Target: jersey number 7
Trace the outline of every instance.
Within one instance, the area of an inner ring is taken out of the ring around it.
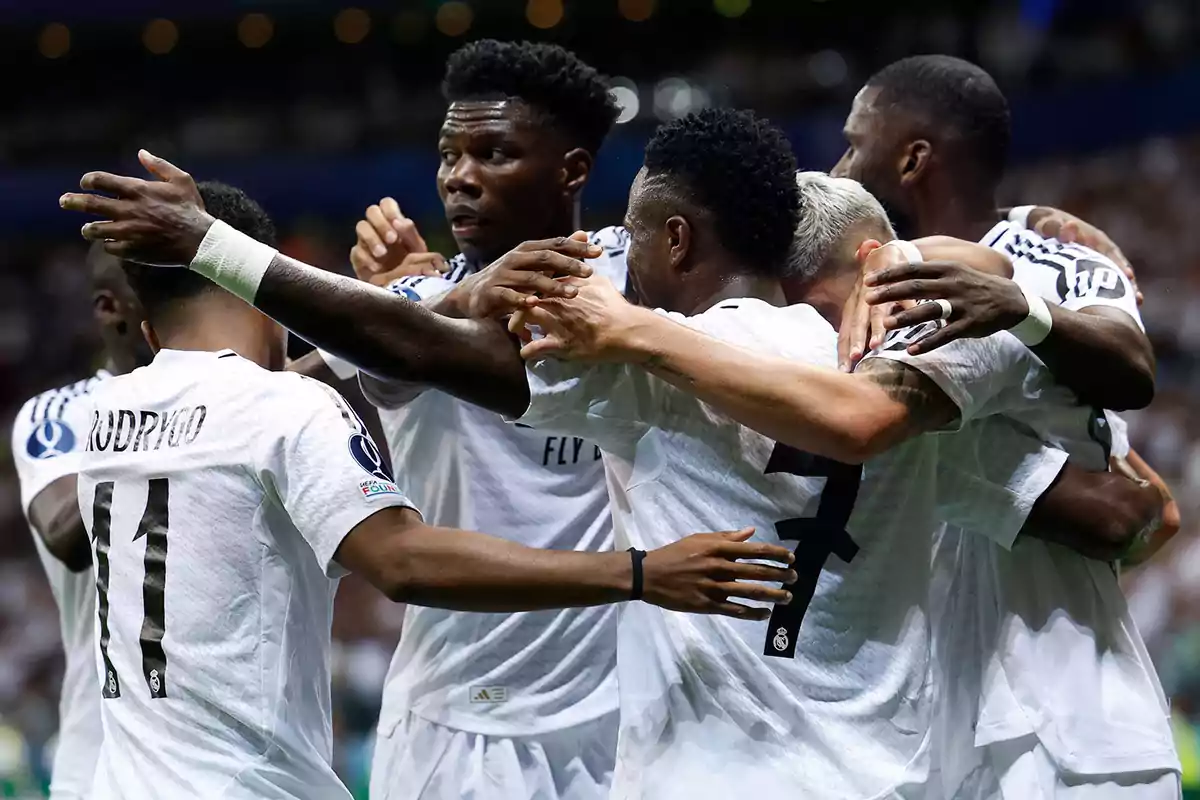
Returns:
[[[139,640],[144,678],[153,698],[167,698],[167,664],[162,642],[165,631],[165,594],[169,492],[169,484],[166,478],[149,479],[146,505],[133,540],[145,538],[144,573],[142,590],[144,613]],[[108,481],[97,484],[93,504],[93,538],[95,542],[96,576],[100,630],[100,649],[105,671],[102,693],[104,698],[120,697],[120,680],[108,654],[110,635],[108,620],[109,553],[111,545],[111,509],[115,482]]]
[[[787,519],[774,523],[779,540],[798,540],[793,567],[799,577],[789,588],[794,598],[787,606],[776,605],[772,613],[764,646],[764,656],[794,658],[798,631],[813,596],[822,571],[831,554],[847,563],[851,562],[860,549],[845,530],[859,492],[862,474],[861,465],[849,465],[800,451],[784,444],[776,444],[764,474],[783,473],[804,477],[826,477],[816,513],[815,517]]]

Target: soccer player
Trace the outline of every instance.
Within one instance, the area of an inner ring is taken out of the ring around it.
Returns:
[[[1038,313],[1033,352],[1086,402],[1108,409],[1140,408],[1150,402],[1154,388],[1154,355],[1142,326],[1134,286],[1114,263],[1090,250],[1043,237],[1024,228],[1021,208],[1007,221],[992,211],[1011,136],[1007,102],[988,74],[970,63],[944,56],[923,56],[899,60],[870,79],[856,98],[845,127],[850,146],[834,171],[859,180],[917,235],[946,234],[979,241],[1008,255],[1013,265],[1012,280],[953,265],[896,265],[873,277],[872,303],[936,297],[950,306],[945,326],[912,348],[919,353],[961,336],[987,335]],[[1020,704],[1011,703],[1006,687],[997,687],[981,713],[978,742],[1019,762],[998,767],[1002,783],[1020,780],[1025,764],[1055,761],[1057,768],[1042,771],[1046,780],[1098,784],[1128,784],[1131,794],[1174,791],[1166,774],[1179,770],[1159,687],[1111,572],[1031,547],[1023,554],[991,553],[1008,572],[1000,573],[1008,645],[1001,649]],[[1128,452],[1121,421],[1110,413],[1096,421],[1113,431],[1113,453]],[[1077,625],[1040,627],[1030,618],[1065,608]],[[1025,725],[999,724],[995,709],[1005,703],[1025,709]],[[896,315],[888,324],[903,327],[928,319],[935,309],[918,307]],[[1064,652],[1074,653],[1080,669],[1069,673],[1055,668]],[[1018,596],[1037,597],[1037,614],[1015,602]],[[1006,793],[1035,793],[1017,781]],[[1142,555],[1160,547],[1166,537],[1160,535]],[[1062,685],[1043,678],[1062,675]],[[1141,476],[1156,482],[1152,469]],[[966,564],[978,559],[959,554]]]
[[[393,599],[473,610],[512,610],[612,603],[637,597],[695,611],[761,616],[763,610],[731,603],[732,597],[785,602],[789,593],[756,581],[788,581],[791,570],[735,561],[739,558],[791,559],[785,549],[746,541],[750,532],[700,535],[653,554],[540,551],[478,534],[426,525],[381,466],[377,450],[348,405],[323,384],[282,372],[286,331],[256,310],[189,270],[128,267],[131,282],[146,311],[146,337],[157,352],[151,365],[95,389],[79,472],[79,504],[95,548],[104,738],[93,797],[182,797],[309,798],[349,797],[330,767],[329,633],[335,578],[346,570],[358,572]],[[188,198],[223,225],[269,242],[274,231],[262,210],[239,191],[217,184],[202,184]],[[130,229],[119,225],[108,232],[118,237]]]
[[[59,727],[50,787],[51,800],[81,800],[89,796],[102,737],[102,730],[94,655],[95,588],[90,545],[78,510],[76,474],[88,424],[86,396],[105,380],[149,362],[150,354],[140,331],[142,309],[127,283],[119,261],[96,244],[89,250],[87,261],[91,273],[93,310],[103,344],[105,365],[89,378],[40,394],[25,403],[13,423],[12,450],[18,473],[23,508],[33,533],[35,545],[58,607],[65,662],[59,709]]]
[[[561,797],[606,799],[615,759],[618,704],[616,681],[616,607],[487,615],[412,605],[386,681],[371,774],[373,798],[458,798],[471,795],[517,800]],[[618,114],[602,76],[571,53],[555,45],[480,40],[457,50],[448,61],[442,90],[449,105],[437,143],[440,159],[436,185],[460,253],[445,264],[427,251],[423,239],[391,198],[368,210],[350,257],[360,278],[385,285],[441,314],[459,317],[485,313],[489,292],[547,281],[533,259],[518,267],[503,256],[523,241],[548,238],[578,229],[581,196],[596,153]],[[533,547],[593,551],[612,550],[612,525],[598,448],[584,440],[510,425],[499,415],[439,391],[376,380],[363,373],[362,390],[377,407],[400,487],[432,524],[481,530]],[[604,250],[591,264],[622,287],[625,281],[625,232],[608,228],[589,237]],[[425,274],[393,282],[388,278],[415,268]],[[492,766],[487,771],[471,768],[480,755]],[[428,752],[441,754],[428,764]]]
[[[108,247],[150,261],[187,262],[321,344],[387,377],[422,380],[530,423],[596,438],[603,448],[619,536],[635,544],[657,540],[662,523],[745,519],[770,541],[798,539],[801,577],[793,587],[794,601],[774,608],[770,624],[722,624],[630,608],[621,616],[619,653],[622,736],[613,793],[618,797],[715,797],[735,791],[793,791],[808,797],[864,797],[919,786],[926,778],[922,756],[931,711],[926,624],[930,542],[937,527],[937,437],[923,437],[895,448],[862,471],[778,445],[634,368],[583,369],[547,361],[526,373],[513,345],[491,321],[445,319],[409,302],[258,249],[251,241],[208,221],[189,194],[189,178],[147,155],[143,158],[165,181],[136,183],[97,172],[84,177],[83,188],[116,192],[120,200],[72,193],[62,204],[111,219],[85,227],[85,236],[115,239]],[[784,308],[780,280],[800,211],[790,147],[780,132],[745,113],[708,111],[663,127],[655,136],[630,197],[630,271],[640,298],[694,315],[685,322],[732,341],[793,358],[835,365],[836,334],[810,307]],[[826,370],[837,380],[861,386],[867,415],[889,419],[894,443],[1012,400],[996,387],[1036,385],[1031,355],[1015,343],[976,371],[1005,367],[1009,380],[984,381],[961,410],[917,371],[898,365],[879,370],[879,382]],[[1065,458],[1017,436],[977,443],[991,458],[1011,464],[1010,483],[957,499],[987,522],[988,534],[1011,543],[1039,495],[1058,477],[1057,491],[1075,480],[1060,469]],[[533,257],[558,270],[563,253],[598,256],[583,240],[528,244],[503,258]]]
[[[1017,281],[1056,300],[1048,310],[1051,326],[1034,351],[1085,403],[1116,410],[1145,407],[1154,394],[1154,352],[1136,316],[1135,292],[1125,274],[1107,258],[1077,245],[1064,245],[998,219],[996,193],[1005,168],[1011,133],[1008,103],[989,75],[977,66],[950,56],[916,56],[897,61],[872,77],[857,95],[843,130],[850,146],[830,174],[856,179],[883,203],[902,237],[946,235],[995,246],[1012,253]],[[921,353],[970,330],[985,334],[1005,329],[1024,318],[1029,307],[1019,291],[1009,295],[1005,304],[990,307],[943,291],[938,297],[952,304],[947,326],[913,351]],[[939,291],[949,283],[964,282],[963,295],[978,274],[969,270],[928,268],[905,271],[900,277],[940,278]],[[931,308],[902,317],[903,326],[936,311]],[[889,300],[899,295],[878,293]]]

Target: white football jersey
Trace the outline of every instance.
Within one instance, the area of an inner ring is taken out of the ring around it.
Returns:
[[[1092,775],[1180,768],[1168,720],[1167,701],[1111,566],[1085,558],[1064,547],[1032,539],[1019,541],[1011,551],[951,530],[935,550],[935,561],[954,584],[938,625],[940,663],[947,665],[946,736],[941,758],[947,784],[952,790],[977,757],[968,748],[1035,734],[1054,760],[1066,771]],[[1102,255],[1075,245],[1064,245],[1003,221],[982,240],[1012,258],[1015,280],[1052,302],[1074,311],[1099,304],[1119,308],[1141,324],[1134,291],[1123,272]],[[1090,470],[1107,470],[1109,452],[1124,456],[1129,448],[1123,421],[1114,414],[1095,411],[1084,415],[1045,415],[1033,425],[1040,437],[1069,451],[1072,461]],[[988,423],[1000,427],[1010,422],[997,419]]]
[[[641,603],[628,605],[621,616],[618,653],[621,724],[613,797],[664,800],[763,794],[847,800],[918,789],[924,782],[932,705],[927,628],[931,539],[937,530],[938,436],[919,437],[860,468],[801,453],[748,429],[637,367],[612,364],[589,366],[548,359],[528,366],[532,402],[521,422],[595,439],[603,451],[618,546],[652,550],[692,533],[755,527],[758,540],[797,543],[795,601],[763,623],[678,613]],[[830,368],[836,365],[836,333],[809,305],[777,308],[757,300],[726,300],[700,316],[671,318],[730,343]],[[1030,462],[1043,448],[1033,440],[1012,437],[978,449],[1010,460],[1023,483],[960,503],[990,525],[988,533],[1010,542],[1025,520],[1014,508],[1014,493],[1026,496],[1025,513],[1062,467],[1061,454]],[[979,396],[964,405],[964,423],[986,405],[1002,406],[1002,384],[980,377],[1005,367],[1014,403],[1033,363],[1009,353],[1007,358],[978,359],[970,379],[983,387],[962,387],[953,397]],[[979,343],[966,343],[961,349],[980,351]]]
[[[403,633],[385,684],[379,730],[387,736],[409,713],[459,730],[498,736],[533,735],[574,726],[616,711],[616,610],[614,606],[505,614],[470,613],[409,605],[406,611]],[[478,530],[536,548],[599,551],[612,549],[612,527],[599,450],[593,442],[507,424],[502,417],[432,389],[418,394],[403,386],[396,390],[364,377],[363,392],[377,405],[400,487],[421,508],[430,524]],[[625,285],[625,251],[629,235],[622,229],[608,228],[591,235],[605,252],[589,264],[620,287]],[[474,270],[460,255],[445,278],[415,277],[396,282],[391,289],[415,301],[439,296]]]
[[[233,353],[162,350],[149,366],[110,380],[96,390],[79,471],[79,504],[94,545],[98,599],[96,650],[105,734],[93,798],[349,798],[331,766],[330,630],[336,579],[343,572],[333,559],[342,539],[360,522],[385,507],[410,505],[380,466],[379,453],[350,407],[332,390],[297,374],[269,372]]]
[[[34,542],[58,608],[65,663],[59,706],[58,742],[52,769],[51,797],[85,797],[90,792],[102,738],[102,728],[94,651],[95,581],[91,567],[75,574],[50,554],[31,525]],[[38,395],[25,403],[13,423],[12,450],[19,480],[23,512],[28,516],[34,499],[55,480],[76,473],[90,419],[87,395],[112,375],[106,370],[100,370],[93,377]]]

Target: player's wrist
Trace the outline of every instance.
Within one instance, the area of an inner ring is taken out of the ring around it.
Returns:
[[[276,250],[237,230],[220,220],[214,220],[205,233],[189,265],[190,269],[203,275],[218,285],[253,305],[260,284],[271,263],[278,254]]]
[[[1049,307],[1045,300],[1022,285],[1020,288],[1028,307],[1028,311],[1022,320],[1007,330],[1028,347],[1032,347],[1042,343],[1049,335],[1053,325],[1053,321]]]
[[[665,317],[649,309],[631,305],[626,312],[604,331],[605,341],[603,348],[605,360],[645,365],[652,362],[659,355],[662,327],[676,324]]]

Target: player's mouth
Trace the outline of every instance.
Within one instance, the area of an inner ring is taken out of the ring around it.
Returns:
[[[466,237],[470,237],[478,233],[480,229],[485,223],[480,217],[474,214],[461,213],[452,215],[450,219],[452,234],[457,238]]]

